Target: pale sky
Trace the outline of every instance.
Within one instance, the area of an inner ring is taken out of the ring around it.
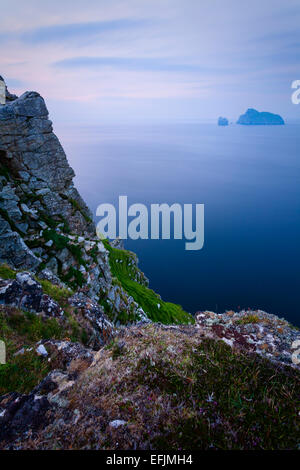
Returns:
[[[74,124],[96,124],[104,121],[145,120],[210,120],[222,115],[234,120],[249,107],[282,114],[285,119],[300,119],[300,107],[291,103],[291,83],[300,77],[300,0],[253,0],[249,2],[238,0],[29,0],[1,0],[0,41],[1,66],[0,73],[6,80],[11,91],[20,94],[27,90],[35,90],[44,95],[53,120]]]

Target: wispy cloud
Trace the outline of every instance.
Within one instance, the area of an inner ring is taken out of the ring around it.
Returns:
[[[71,58],[67,58],[56,62],[53,65],[57,67],[69,68],[86,67],[88,68],[93,67],[110,67],[136,71],[140,70],[145,71],[159,71],[182,72],[194,72],[203,70],[203,67],[196,65],[189,64],[171,63],[169,59],[159,58],[119,57],[75,57]]]
[[[49,43],[59,43],[71,41],[75,43],[86,44],[97,37],[102,38],[105,34],[132,30],[146,27],[152,24],[150,20],[142,19],[135,19],[125,18],[116,20],[78,23],[52,25],[20,31],[4,31],[0,32],[0,40],[2,43],[10,41],[19,41],[26,44],[33,45],[41,45]]]
[[[105,68],[105,67],[135,71],[168,72],[189,73],[214,74],[220,73],[227,74],[232,74],[234,71],[232,67],[206,67],[202,65],[186,63],[174,63],[170,58],[152,57],[147,58],[135,57],[86,57],[77,57],[67,58],[53,63],[53,66],[63,68],[94,68]]]

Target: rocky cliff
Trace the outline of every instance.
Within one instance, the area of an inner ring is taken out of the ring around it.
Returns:
[[[63,149],[53,130],[43,98],[37,92],[27,92],[18,98],[8,93],[9,99],[5,105],[0,107],[0,261],[6,263],[15,270],[31,270],[41,279],[56,279],[63,286],[87,295],[116,322],[126,323],[135,320],[148,318],[142,307],[135,299],[139,298],[138,289],[146,288],[148,281],[142,272],[137,268],[137,259],[135,254],[117,248],[117,244],[104,243],[97,238],[91,213],[73,184],[74,172],[68,162]],[[160,298],[152,295],[159,316],[158,304],[164,305]],[[134,295],[128,294],[129,289]],[[122,287],[127,282],[127,288]],[[188,321],[188,315],[183,312]]]
[[[27,92],[19,98],[6,91],[6,104],[0,107],[0,339],[6,344],[6,364],[0,364],[0,448],[7,449],[212,449],[297,448],[299,441],[297,434],[299,371],[298,346],[300,342],[300,332],[284,320],[261,311],[226,312],[222,316],[211,312],[199,312],[193,317],[177,305],[164,301],[148,287],[148,280],[139,269],[136,255],[124,249],[118,241],[110,242],[97,239],[91,213],[73,185],[74,173],[53,130],[43,98],[36,92]]]

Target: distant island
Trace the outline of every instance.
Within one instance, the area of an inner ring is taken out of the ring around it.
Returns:
[[[228,126],[229,122],[227,118],[223,117],[219,117],[218,121],[218,125],[221,126]]]
[[[240,116],[236,124],[247,125],[284,125],[285,123],[282,117],[279,115],[267,112],[260,112],[254,109],[249,108],[246,113]]]

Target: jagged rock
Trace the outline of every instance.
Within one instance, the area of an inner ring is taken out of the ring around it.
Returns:
[[[6,84],[5,86],[5,91],[6,97],[6,101],[13,101],[18,98],[17,97],[16,95],[12,94],[8,91]],[[5,84],[5,81],[2,76],[0,76],[0,80],[4,82]]]
[[[18,269],[34,269],[41,263],[41,259],[36,256],[28,247],[25,243],[23,239],[18,233],[10,230],[10,226],[6,223],[2,226],[3,220],[0,216],[0,226],[2,225],[0,232],[1,239],[0,242],[0,263],[6,263]],[[1,233],[1,230],[7,230],[6,233]]]
[[[81,373],[85,369],[90,366],[94,359],[95,352],[79,343],[74,343],[70,341],[49,340],[41,344],[46,351],[50,358],[54,360],[58,364],[60,369],[64,370],[71,367],[72,374],[80,368]]]
[[[66,289],[67,289],[67,286],[60,280],[58,276],[54,274],[53,270],[49,269],[46,268],[39,273],[39,279],[47,280],[53,284],[61,288]]]
[[[115,248],[120,249],[124,249],[124,243],[122,239],[118,238],[116,239],[111,241],[111,245]]]
[[[108,341],[108,339],[112,337],[114,333],[114,326],[112,322],[108,320],[107,316],[105,315],[102,307],[97,303],[83,293],[82,292],[78,292],[71,296],[68,301],[71,306],[75,307],[81,311],[84,317],[86,317],[95,327],[97,333],[97,337],[103,344]]]
[[[17,273],[16,279],[10,280],[0,280],[0,304],[8,305],[37,313],[42,313],[47,316],[55,317],[56,316],[60,317],[63,315],[63,311],[59,305],[50,297],[43,293],[42,287],[34,278],[31,273],[25,272]]]
[[[0,441],[13,439],[27,431],[30,428],[32,432],[36,432],[45,425],[50,417],[49,410],[54,407],[49,402],[46,396],[39,396],[35,391],[28,395],[23,395],[14,392],[0,398]]]
[[[45,357],[46,356],[48,356],[48,353],[43,344],[41,344],[37,347],[36,351],[38,355],[41,355]]]
[[[58,264],[56,258],[51,258],[46,264],[46,268],[51,271],[52,271],[54,275],[57,275],[58,273]]]
[[[65,154],[57,138],[52,131],[52,123],[48,119],[48,111],[42,97],[37,92],[26,92],[19,98],[9,102],[0,108],[0,140],[1,162],[9,168],[15,178],[22,178],[28,187],[28,191],[34,191],[51,216],[62,216],[67,220],[71,229],[79,234],[88,233],[94,233],[94,225],[91,221],[92,215],[75,188],[72,181],[75,173],[69,165]]]

